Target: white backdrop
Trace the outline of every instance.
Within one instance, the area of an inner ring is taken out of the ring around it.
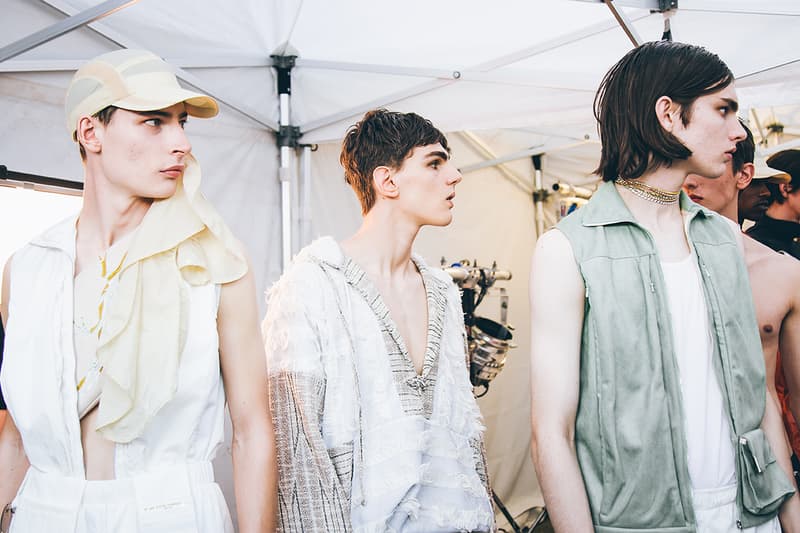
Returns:
[[[204,190],[251,252],[261,294],[279,276],[281,268],[280,191],[277,175],[278,153],[270,126],[279,120],[275,78],[269,55],[286,49],[300,56],[293,74],[291,122],[304,132],[301,142],[320,144],[312,155],[311,234],[344,237],[361,221],[356,200],[344,183],[338,161],[338,140],[366,109],[378,105],[422,114],[449,133],[455,162],[461,168],[533,147],[544,152],[545,186],[557,181],[590,184],[599,149],[590,105],[602,74],[632,46],[606,6],[595,1],[513,0],[491,3],[474,0],[408,0],[404,2],[341,0],[141,0],[102,19],[0,63],[0,163],[16,171],[80,180],[82,172],[76,149],[65,130],[62,105],[65,87],[74,69],[91,56],[123,46],[149,48],[180,68],[180,76],[228,103],[212,121],[191,120],[187,129],[204,171]],[[509,317],[519,346],[480,404],[486,420],[489,463],[495,489],[515,512],[542,502],[528,456],[528,261],[534,242],[531,162],[527,157],[508,163],[506,169],[524,184],[515,186],[496,166],[467,173],[458,190],[454,223],[447,229],[424,229],[416,246],[429,262],[467,258],[513,271]],[[794,0],[681,0],[671,19],[673,39],[704,45],[721,55],[737,76],[743,112],[761,139],[772,121],[785,125],[782,141],[797,144],[800,127],[800,54],[796,37],[800,6]],[[96,0],[0,0],[0,57],[5,46],[100,3]],[[650,12],[657,0],[616,0],[643,40],[660,39],[664,15]],[[222,459],[218,473],[231,501],[230,470]],[[478,313],[497,313],[497,299],[489,296]],[[490,153],[475,149],[476,137]],[[556,206],[545,209],[551,221]]]

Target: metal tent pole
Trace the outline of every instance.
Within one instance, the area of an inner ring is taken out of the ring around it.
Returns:
[[[140,0],[108,0],[93,7],[80,12],[12,43],[0,48],[0,62],[10,59],[40,45],[48,42],[73,30],[101,19],[110,15],[139,1]]]
[[[550,192],[543,189],[541,154],[531,157],[535,171],[534,176],[534,189],[533,196],[535,204],[535,214],[536,232],[537,238],[541,237],[544,232],[544,201]]]
[[[311,224],[312,220],[311,201],[311,152],[315,149],[311,146],[307,145],[302,145],[301,173],[301,178],[299,186],[300,203],[299,224],[300,241],[298,249],[308,244],[311,239]]]
[[[292,256],[292,211],[291,207],[292,191],[292,167],[294,162],[293,151],[300,135],[299,128],[291,126],[291,71],[295,64],[296,55],[272,55],[273,66],[277,72],[277,80],[280,116],[277,142],[280,152],[280,159],[279,178],[281,185],[281,199],[282,257],[282,266],[284,270],[288,267]]]

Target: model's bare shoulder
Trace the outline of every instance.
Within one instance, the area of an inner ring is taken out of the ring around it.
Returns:
[[[755,265],[766,262],[769,263],[777,257],[781,257],[782,255],[771,248],[754,239],[745,233],[742,233],[745,257],[748,268]]]
[[[789,282],[796,283],[800,280],[800,261],[789,255],[778,252],[755,240],[746,236],[745,239],[745,255],[748,268],[752,273],[756,272],[761,275],[769,275],[770,279],[779,281],[776,285],[788,286]]]
[[[583,281],[576,263],[572,247],[566,235],[556,228],[554,228],[544,233],[537,241],[533,254],[531,269],[531,290],[535,286],[541,286],[542,282],[546,280],[546,285],[564,283],[560,290],[568,292],[581,291],[581,296],[584,288]]]
[[[792,301],[792,306],[795,311],[800,310],[800,261],[789,255],[780,253],[775,253],[775,257],[770,260],[775,265],[774,269],[776,277],[782,281],[781,285],[785,288]]]

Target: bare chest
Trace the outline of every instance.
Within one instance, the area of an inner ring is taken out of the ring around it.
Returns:
[[[404,344],[409,358],[418,374],[422,372],[427,347],[428,321],[428,309],[426,291],[421,280],[400,286],[382,285],[379,289],[393,321]]]
[[[757,266],[748,267],[753,298],[760,336],[764,350],[773,351],[777,350],[781,327],[783,321],[791,309],[791,296],[793,288],[784,286],[780,281],[780,277],[776,277],[771,273],[769,268],[761,268]]]

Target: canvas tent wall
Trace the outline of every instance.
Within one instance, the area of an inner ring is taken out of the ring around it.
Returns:
[[[64,90],[74,69],[91,56],[121,47],[150,49],[179,67],[183,80],[225,101],[221,115],[212,121],[192,120],[187,128],[204,171],[204,190],[249,248],[261,293],[281,274],[281,198],[275,130],[279,120],[279,102],[271,54],[298,55],[292,74],[291,121],[303,134],[299,141],[320,146],[309,157],[311,188],[298,190],[299,167],[293,163],[289,177],[295,184],[293,227],[299,230],[301,217],[310,222],[310,234],[343,237],[358,226],[360,212],[338,165],[338,139],[364,110],[378,105],[420,113],[451,134],[454,161],[463,169],[475,168],[488,159],[517,153],[521,158],[467,172],[458,192],[455,221],[450,228],[424,230],[417,249],[432,263],[466,257],[512,269],[510,321],[516,325],[518,347],[480,405],[486,418],[490,469],[497,493],[516,511],[541,502],[528,456],[528,312],[526,291],[529,255],[534,244],[531,153],[544,153],[545,186],[557,181],[592,183],[598,148],[590,104],[603,73],[632,46],[606,4],[583,1],[512,1],[496,3],[457,0],[389,2],[359,2],[355,0],[237,0],[225,3],[208,0],[145,0],[110,3],[93,0],[0,0],[0,53],[32,34],[100,5],[114,12],[0,63],[0,163],[22,172],[80,180],[82,171],[76,149],[65,132],[62,105]],[[766,137],[769,121],[784,124],[784,141],[800,133],[800,54],[795,37],[800,8],[794,1],[682,0],[671,16],[673,39],[704,45],[721,55],[737,76],[741,101],[756,130]],[[618,8],[643,40],[660,39],[665,15],[649,11],[658,1],[617,0]],[[479,312],[495,313],[497,302],[490,297]],[[552,222],[554,205],[544,210]]]

